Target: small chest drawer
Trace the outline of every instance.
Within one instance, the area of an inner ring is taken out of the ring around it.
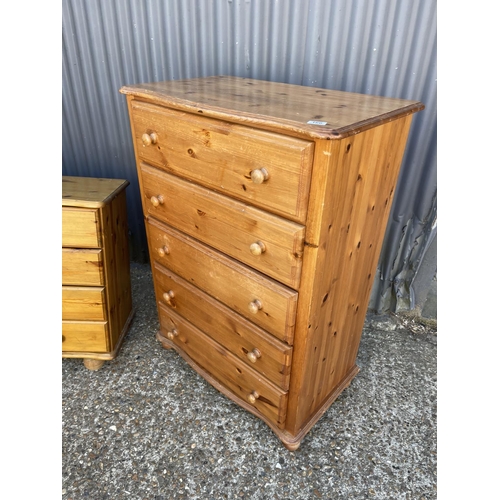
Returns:
[[[106,322],[62,321],[62,351],[67,352],[74,351],[79,352],[88,351],[100,353],[108,351],[109,347],[107,341],[108,337],[107,333],[108,323]]]
[[[160,223],[154,219],[149,218],[146,225],[151,256],[175,273],[282,340],[292,344],[298,293],[262,275],[206,246],[174,229]]]
[[[143,164],[141,169],[144,198],[143,203],[146,212],[188,234],[295,289],[299,286],[304,238],[304,227],[298,224],[249,206],[237,201]]]
[[[62,320],[69,320],[101,321],[106,319],[105,296],[104,287],[90,287],[62,286]]]
[[[280,387],[287,390],[289,383],[292,347],[281,342],[241,316],[162,266],[154,261],[155,288],[159,307],[175,326],[178,313],[190,322],[231,352],[241,360]]]
[[[132,101],[132,114],[137,152],[142,159],[172,173],[195,181],[206,186],[299,222],[304,223],[309,193],[310,176],[314,147],[313,142],[185,113],[142,102]]]
[[[62,247],[90,248],[100,248],[102,244],[100,236],[99,223],[99,219],[97,210],[87,209],[78,209],[65,206],[62,210]]]
[[[104,285],[103,260],[102,250],[96,250],[90,249],[86,250],[62,248],[62,285],[80,285],[85,286]]]
[[[160,325],[164,336],[169,338],[197,363],[211,374],[215,378],[240,398],[252,405],[255,409],[280,426],[284,423],[286,412],[287,393],[279,389],[262,377],[255,371],[183,318],[177,315],[175,325],[171,321],[160,308]],[[169,335],[172,330],[175,326],[175,335]]]

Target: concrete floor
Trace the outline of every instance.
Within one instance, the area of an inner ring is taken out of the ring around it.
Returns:
[[[432,331],[414,333],[393,317],[369,315],[366,320],[358,356],[359,374],[306,436],[297,451],[289,452],[264,423],[226,398],[195,373],[173,350],[164,350],[155,338],[158,325],[150,265],[133,263],[132,270],[133,297],[137,312],[118,357],[95,372],[87,370],[79,359],[62,359],[62,500],[96,499],[201,499],[381,499],[429,500],[437,498],[437,401],[437,334]]]
[[[432,281],[427,295],[426,300],[422,309],[422,317],[430,319],[434,319],[437,320],[437,276]]]

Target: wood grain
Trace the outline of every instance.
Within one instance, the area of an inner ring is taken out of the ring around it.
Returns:
[[[198,115],[255,126],[259,128],[298,136],[322,139],[340,139],[423,109],[422,102],[354,93],[229,76],[213,76],[202,78],[184,80],[155,82],[124,86],[119,90],[124,94]],[[311,120],[325,122],[325,125],[308,124]]]
[[[104,278],[106,301],[108,308],[108,320],[110,325],[111,345],[116,345],[130,314],[133,314],[130,272],[129,242],[126,200],[126,192],[122,189],[114,198],[100,209],[100,217],[103,230],[102,234],[103,244]]]
[[[62,210],[62,247],[89,248],[100,248],[102,244],[99,223],[98,210],[86,210],[64,207]]]
[[[178,335],[171,341],[175,344],[179,345],[194,361],[203,366],[220,382],[241,398],[248,401],[250,395],[255,391],[259,396],[253,404],[256,410],[272,420],[279,426],[283,425],[285,417],[287,394],[275,386],[271,384],[263,377],[213,340],[181,317],[169,310],[169,314],[176,317],[175,326],[178,330]],[[160,306],[160,325],[162,333],[165,337],[172,325],[171,319],[164,312],[164,308]]]
[[[62,201],[63,207],[98,208],[100,208],[111,202],[113,198],[125,189],[130,184],[128,180],[86,177],[62,176]]]
[[[240,406],[266,423],[282,442],[287,449],[291,451],[297,450],[302,440],[311,428],[328,409],[333,402],[341,393],[345,389],[349,386],[351,381],[360,370],[356,367],[348,374],[342,383],[338,385],[337,389],[324,404],[303,427],[298,434],[293,435],[284,428],[283,424],[277,425],[276,422],[260,412],[253,406],[222,384],[208,371],[201,365],[196,362],[180,347],[166,338],[160,329],[157,333],[156,337],[165,349],[173,349],[201,376],[220,392]]]
[[[223,76],[166,82],[156,82],[122,87],[121,92],[126,95],[150,251],[161,329],[157,336],[164,347],[175,349],[196,371],[228,397],[267,423],[289,450],[295,450],[303,438],[359,371],[356,360],[368,303],[413,114],[425,108],[421,102]],[[284,392],[264,412],[256,408],[260,399],[251,394],[255,374],[268,384]],[[267,354],[269,334],[293,347],[293,356],[283,363],[284,349],[272,347],[274,369],[257,363]],[[275,374],[285,366],[286,383]],[[258,345],[250,363],[244,359]],[[235,373],[236,362],[246,369]]]
[[[152,215],[158,219],[250,266],[297,290],[300,280],[304,235],[304,227],[261,210],[163,172],[141,163],[143,194],[142,204],[146,215]],[[260,255],[253,255],[249,247],[256,242],[262,242],[265,246],[265,251]],[[151,197],[163,196],[164,202],[156,207],[151,203]]]
[[[202,185],[299,222],[305,221],[314,143],[299,139],[267,132],[227,122],[196,116],[159,106],[133,100],[131,106],[133,115],[135,147],[141,159],[165,171],[197,182]],[[251,171],[265,167],[270,178],[261,184],[254,183],[251,178]],[[157,143],[145,145],[142,139],[143,134],[153,132],[157,135]]]
[[[101,321],[106,320],[106,315],[104,287],[90,287],[62,286],[62,320],[72,320]]]
[[[62,345],[63,354],[67,351],[81,351],[101,353],[109,351],[109,346],[107,326],[107,322],[85,321],[62,321],[62,334],[63,338]]]
[[[303,274],[312,278],[301,283],[291,380],[287,424],[286,428],[295,435],[332,394],[348,373],[354,368],[371,289],[407,135],[411,121],[411,115],[340,141],[316,145],[318,149],[329,148],[328,163],[323,162],[320,176],[312,178],[316,195],[312,194],[308,214],[314,222],[306,226],[312,230],[305,236],[316,243],[306,247]]]
[[[124,180],[74,177],[62,176],[62,220],[63,224],[62,273],[63,357],[79,357],[89,360],[113,359],[118,352],[135,312],[132,306],[126,201],[125,189],[130,183]],[[98,369],[102,364],[89,361],[84,365],[91,369]]]
[[[241,316],[162,266],[157,262],[153,262],[153,273],[157,302],[167,317],[169,309],[182,316],[231,352],[249,366],[283,389],[288,389],[292,350],[290,346],[281,342]],[[257,348],[262,355],[254,362],[250,361],[247,355]],[[176,318],[170,318],[174,324]]]
[[[287,343],[292,343],[295,324],[295,316],[297,296],[296,292],[266,277],[202,244],[182,233],[149,217],[146,224],[151,261],[157,260],[159,263],[256,324]],[[248,305],[257,298],[262,304],[262,309],[255,314],[249,311]],[[169,248],[169,254],[161,257],[156,250],[165,246]]]
[[[104,285],[103,252],[99,249],[83,249],[62,248],[62,285],[92,285],[97,286]]]

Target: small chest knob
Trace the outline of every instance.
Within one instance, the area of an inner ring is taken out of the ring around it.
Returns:
[[[148,146],[152,144],[156,144],[158,140],[158,137],[156,133],[154,132],[153,132],[149,134],[148,133],[144,133],[141,138],[142,138],[142,141],[145,146]]]
[[[253,392],[248,395],[248,401],[252,404],[254,404],[259,397],[260,395],[255,391],[251,391]]]
[[[252,170],[250,174],[252,182],[256,184],[261,184],[269,179],[269,175],[268,171],[264,168],[260,168],[262,169],[258,169]]]
[[[170,331],[167,332],[167,337],[171,340],[175,340],[173,339],[179,335],[178,330],[174,328]]]
[[[160,257],[164,257],[165,255],[169,255],[170,253],[170,252],[169,248],[165,245],[157,249],[157,251],[160,256]]]
[[[172,300],[175,296],[175,294],[173,290],[169,290],[168,292],[163,293],[163,299],[164,299],[166,303],[171,304],[172,302]]]
[[[261,357],[261,353],[258,348],[254,348],[253,350],[247,353],[247,358],[253,363],[254,363]]]
[[[253,314],[257,314],[260,309],[261,311],[262,307],[262,303],[257,299],[254,300],[248,304],[248,307],[249,311]]]
[[[157,196],[153,196],[150,198],[151,204],[155,207],[157,207],[164,204],[164,198],[161,194]]]
[[[259,241],[252,243],[250,246],[250,251],[252,254],[257,256],[260,255],[266,251],[266,247],[264,243],[260,241]]]

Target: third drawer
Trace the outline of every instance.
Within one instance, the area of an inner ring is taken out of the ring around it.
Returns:
[[[146,225],[151,261],[157,260],[164,266],[251,321],[285,342],[292,345],[294,332],[298,293],[261,274],[182,233],[149,217]]]
[[[177,177],[166,173],[142,163],[141,170],[143,193],[143,205],[146,216],[150,215],[160,220],[283,283],[297,290],[300,282],[304,241],[304,226],[266,212]]]

